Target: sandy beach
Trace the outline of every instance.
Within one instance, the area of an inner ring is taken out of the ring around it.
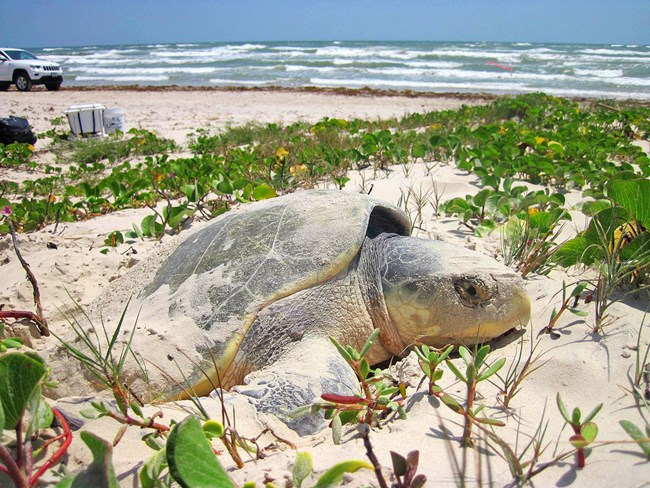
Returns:
[[[27,94],[11,91],[3,94],[2,115],[27,116],[36,133],[52,128],[50,121],[56,117],[62,117],[69,106],[99,104],[107,108],[122,108],[126,114],[126,129],[141,128],[155,131],[180,143],[184,143],[188,133],[198,128],[215,129],[252,122],[288,124],[297,121],[316,122],[324,117],[353,119],[358,118],[369,119],[399,117],[409,113],[451,109],[492,99],[494,96],[468,95],[406,96],[393,92],[340,90],[340,94],[333,90],[293,90],[157,89],[84,89],[64,88],[54,93],[39,89]]]
[[[593,271],[557,268],[549,276],[529,276],[525,283],[533,305],[530,324],[493,342],[491,359],[507,358],[506,368],[534,346],[541,367],[526,378],[508,411],[498,406],[498,384],[483,384],[480,393],[488,415],[507,424],[492,429],[520,455],[539,428],[545,429],[539,466],[571,448],[569,431],[555,405],[558,391],[570,409],[578,405],[585,414],[602,401],[604,407],[595,419],[599,428],[597,442],[589,450],[586,469],[578,469],[573,455],[552,463],[533,478],[532,486],[583,487],[596,486],[649,487],[650,465],[618,424],[625,419],[644,425],[627,392],[636,357],[638,331],[645,328],[639,350],[644,351],[650,337],[644,315],[648,300],[633,296],[611,307],[612,321],[603,333],[592,334],[593,311],[587,318],[566,314],[557,322],[555,335],[540,334],[559,301],[563,283],[593,277]],[[316,122],[324,117],[372,119],[398,117],[417,112],[456,109],[464,105],[487,103],[491,97],[442,95],[417,97],[392,93],[268,90],[96,89],[67,89],[52,93],[38,88],[27,94],[13,90],[0,94],[0,116],[26,116],[37,134],[50,129],[52,119],[63,116],[67,107],[94,103],[126,111],[126,127],[147,129],[174,140],[184,152],[188,134],[200,128],[215,132],[226,127],[252,122],[288,124],[299,121]],[[38,279],[44,311],[52,330],[65,335],[68,325],[62,311],[71,307],[73,300],[86,309],[104,292],[169,243],[184,238],[184,234],[163,237],[163,244],[153,239],[125,243],[103,255],[99,251],[108,233],[115,230],[128,231],[149,212],[146,208],[119,211],[95,218],[18,235],[20,250]],[[421,375],[414,353],[397,366],[413,386],[407,399],[407,420],[391,420],[369,434],[384,475],[390,480],[390,450],[405,455],[414,448],[420,450],[418,472],[427,476],[427,486],[459,486],[453,460],[464,456],[457,440],[462,432],[461,417],[426,393],[426,384],[417,388]],[[344,191],[356,192],[372,185],[372,196],[399,206],[409,192],[441,188],[445,200],[479,192],[481,179],[446,162],[421,161],[406,170],[398,165],[379,175],[368,169],[350,172]],[[329,428],[313,436],[299,437],[278,420],[243,407],[236,415],[238,433],[253,438],[266,428],[295,443],[298,450],[311,452],[317,476],[341,460],[366,459],[366,449],[355,428],[343,428],[342,445],[333,445]],[[238,469],[225,451],[219,458],[236,483],[273,481],[277,487],[291,487],[291,472],[296,452],[267,433],[258,442],[266,454],[264,459],[245,458],[245,468]],[[442,240],[501,259],[498,231],[480,239],[455,218],[434,215],[433,206],[427,204],[415,235]],[[62,381],[52,399],[69,412],[79,411],[87,400],[75,395],[97,395],[94,391],[82,392],[79,384],[66,384],[66,359],[57,354],[55,338],[41,339],[25,321],[8,324],[13,334],[26,338],[27,344],[51,361],[53,378]],[[0,302],[6,309],[33,310],[32,289],[14,252],[10,236],[0,238]],[[467,486],[517,486],[497,445],[487,443],[467,452]],[[139,486],[136,473],[153,453],[141,440],[142,431],[132,427],[113,451],[113,461],[121,486]],[[573,219],[564,230],[568,237],[585,228],[588,219],[574,207],[584,198],[578,191],[565,194]],[[120,425],[111,419],[85,420],[83,428],[111,441]],[[90,453],[76,436],[67,461],[70,472],[91,461]],[[344,476],[345,487],[378,486],[373,471],[365,469]],[[148,412],[163,410],[163,423],[188,415],[176,404],[147,407]],[[462,395],[462,385],[446,370],[442,386],[457,396]],[[49,162],[48,139],[38,140],[34,159]],[[217,401],[206,399],[203,403],[214,418],[221,418]],[[165,347],[165,337],[160,336],[151,347]],[[30,177],[43,176],[42,168],[36,168]],[[8,176],[11,169],[1,168],[0,179]],[[530,452],[522,454],[522,463],[530,459]],[[332,183],[322,182],[321,187],[334,188]],[[193,229],[209,224],[195,222]],[[7,486],[0,472],[0,485]]]

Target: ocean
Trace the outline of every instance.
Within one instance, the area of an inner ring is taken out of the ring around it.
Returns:
[[[136,85],[151,86],[165,85],[239,87],[341,87],[443,92],[513,94],[541,91],[560,96],[650,100],[650,45],[597,45],[467,42],[260,42],[256,43],[192,43],[71,47],[32,49],[36,55],[63,64],[66,86]]]

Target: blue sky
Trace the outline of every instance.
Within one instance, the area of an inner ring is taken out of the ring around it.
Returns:
[[[650,44],[650,0],[308,0],[177,0],[31,0],[27,3],[9,0],[4,2],[0,19],[0,45],[19,47],[41,47],[168,42],[305,40],[404,40],[544,42]]]

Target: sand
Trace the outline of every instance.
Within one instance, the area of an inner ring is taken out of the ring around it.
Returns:
[[[524,381],[508,412],[497,405],[498,386],[487,384],[478,389],[487,414],[507,424],[493,430],[520,453],[539,425],[547,426],[540,465],[571,449],[569,435],[554,401],[559,391],[570,409],[578,405],[585,414],[602,401],[604,407],[595,419],[599,430],[596,446],[588,453],[586,469],[577,469],[574,455],[557,462],[533,478],[535,486],[648,486],[650,466],[617,423],[623,418],[644,425],[629,393],[629,376],[634,373],[637,337],[648,302],[632,298],[611,307],[612,321],[602,334],[592,334],[593,307],[584,319],[566,313],[556,326],[557,335],[538,334],[547,325],[552,310],[559,305],[562,283],[594,276],[585,270],[554,271],[549,277],[533,276],[526,280],[533,307],[531,324],[492,343],[493,358],[507,358],[506,368],[515,362],[521,346],[526,357],[532,344],[536,344],[542,366]],[[288,123],[299,120],[315,121],[323,117],[368,118],[399,116],[417,111],[455,108],[465,103],[481,102],[450,97],[364,96],[282,91],[92,90],[64,90],[54,93],[37,90],[30,93],[3,92],[0,116],[13,115],[27,116],[38,133],[49,128],[51,118],[62,116],[67,106],[99,102],[108,108],[124,108],[127,127],[147,128],[184,145],[187,134],[198,127],[214,129],[250,121]],[[20,250],[34,272],[40,287],[45,315],[53,331],[66,332],[66,321],[61,311],[71,306],[73,299],[86,309],[113,282],[161,249],[159,243],[148,240],[125,244],[105,255],[98,252],[105,237],[112,230],[128,230],[149,211],[128,210],[85,221],[18,235]],[[390,450],[406,455],[412,449],[420,450],[420,472],[428,476],[427,486],[458,486],[458,477],[452,466],[452,452],[459,460],[463,454],[458,444],[461,417],[427,394],[424,386],[409,391],[407,420],[389,421],[369,435],[386,478],[390,479]],[[478,192],[480,180],[445,163],[425,162],[379,174],[352,172],[345,191],[359,191],[372,185],[372,195],[396,204],[410,193],[431,191],[434,183],[444,199]],[[309,451],[314,459],[314,471],[319,474],[338,462],[351,459],[366,460],[364,446],[354,428],[344,428],[341,446],[332,445],[329,429],[309,438],[298,438],[280,422],[243,408],[237,411],[237,431],[252,438],[269,425],[278,434],[295,442],[299,451]],[[245,468],[237,470],[227,453],[219,457],[237,483],[275,479],[276,486],[287,486],[296,452],[266,434],[258,444],[269,447],[263,460],[246,459]],[[444,240],[499,257],[499,234],[478,239],[456,219],[434,216],[432,205],[426,207],[416,234]],[[17,260],[8,236],[0,240],[0,301],[7,310],[33,310],[32,291]],[[138,486],[133,476],[152,452],[140,439],[142,432],[133,427],[113,450],[113,459],[121,486]],[[513,481],[507,465],[497,454],[480,455],[483,472],[478,474],[476,451],[469,450],[467,468],[468,486],[489,485],[486,467],[490,466],[494,486],[509,486]],[[12,325],[13,332],[27,338],[29,345],[52,360],[54,377],[66,377],[65,362],[52,354],[54,338],[40,339],[23,321]],[[85,422],[83,428],[111,441],[119,425],[109,418]],[[76,434],[67,463],[72,471],[91,458]],[[346,477],[347,486],[379,486],[372,471],[362,470]],[[414,386],[420,380],[416,360],[411,356],[400,365]],[[187,413],[172,404],[150,408],[164,410],[163,422],[184,417]],[[451,393],[462,397],[462,388],[447,369],[442,384]],[[587,221],[577,211],[566,233],[570,234],[582,229]],[[70,412],[80,408],[79,400],[70,397],[57,400]],[[54,396],[66,396],[80,389],[78,385],[63,385]],[[216,401],[203,400],[212,416],[221,418]],[[36,158],[47,158],[47,141],[38,141]],[[642,351],[650,337],[646,320]],[[582,199],[576,192],[567,199],[573,204]],[[413,204],[406,211],[417,217]],[[163,245],[178,237],[165,236]],[[530,460],[530,450],[521,459]]]

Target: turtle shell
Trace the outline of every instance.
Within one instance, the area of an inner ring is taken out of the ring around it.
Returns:
[[[179,351],[166,354],[177,359],[186,380],[195,385],[202,380],[201,368],[211,369],[212,359],[216,358],[220,371],[224,371],[236,353],[243,338],[260,310],[277,300],[331,279],[347,268],[358,253],[366,236],[373,237],[383,232],[407,235],[411,232],[408,216],[398,208],[362,194],[329,190],[310,190],[247,205],[227,213],[187,237],[161,264],[150,281],[141,290],[134,303],[139,311],[137,327],[164,334]],[[136,341],[133,348],[161,368],[165,368],[158,358],[151,358]],[[208,391],[195,391],[204,395]]]

